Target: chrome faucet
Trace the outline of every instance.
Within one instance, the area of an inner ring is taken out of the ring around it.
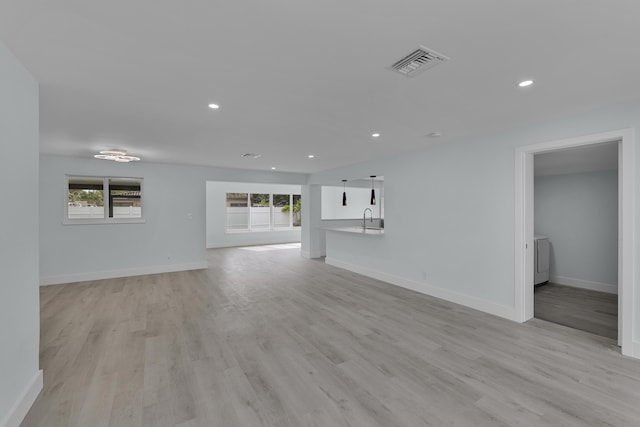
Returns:
[[[366,211],[369,211],[370,213],[370,222],[373,222],[373,214],[371,209],[369,208],[365,208],[363,214],[363,228],[366,229]]]

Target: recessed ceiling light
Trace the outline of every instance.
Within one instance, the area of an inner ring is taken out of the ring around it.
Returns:
[[[271,170],[275,170],[278,168],[275,167],[271,167]]]
[[[219,105],[214,103],[210,103],[209,105],[208,103],[208,107],[212,109],[219,109]]]
[[[380,134],[378,133],[374,133],[373,132],[372,137],[376,138],[380,136]]]
[[[311,159],[315,157],[315,155],[311,154],[309,154],[308,157],[309,158]]]
[[[519,88],[520,87],[526,87],[530,86],[535,82],[532,80],[525,80],[518,83]]]

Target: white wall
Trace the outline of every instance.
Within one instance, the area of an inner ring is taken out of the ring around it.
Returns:
[[[560,120],[498,134],[433,146],[422,151],[313,174],[309,179],[310,188],[319,185],[333,185],[340,180],[360,177],[374,171],[385,177],[385,234],[373,251],[367,241],[354,241],[350,251],[339,254],[341,262],[371,272],[383,274],[391,281],[424,285],[444,291],[453,299],[481,302],[497,308],[494,313],[513,318],[515,292],[514,285],[515,200],[514,171],[515,147],[629,127],[640,127],[640,104],[636,102],[565,117]],[[640,275],[636,274],[634,300],[637,313],[640,306]],[[635,316],[634,338],[639,347],[640,316]],[[640,216],[636,220],[636,247],[640,230]],[[640,150],[636,150],[635,164],[640,164]],[[310,226],[319,226],[319,219]]]
[[[40,264],[41,284],[57,283],[206,267],[206,181],[237,181],[272,183],[296,183],[300,185],[306,181],[306,175],[160,164],[141,162],[122,164],[108,161],[49,156],[42,155],[40,167],[40,187],[41,191],[40,208]],[[64,205],[66,201],[65,174],[96,176],[131,176],[144,178],[144,224],[63,225]]]
[[[324,234],[321,223],[321,186],[317,185],[304,185],[302,188],[302,219],[301,242],[301,254],[306,257],[311,258],[317,258],[323,256],[325,251],[324,244]]]
[[[551,248],[550,273],[552,281],[614,293],[617,291],[618,275],[617,249],[618,245],[618,180],[617,171],[586,173],[536,177],[534,186],[535,232],[549,237]]]
[[[295,185],[254,183],[242,182],[217,182],[207,181],[206,186],[206,247],[211,248],[291,242],[299,242],[301,238],[301,231],[300,227],[290,230],[238,232],[226,233],[226,193],[230,192],[245,193],[301,194],[301,185]]]
[[[0,138],[3,160],[0,170],[0,180],[2,184],[2,208],[0,214],[0,343],[0,426],[18,426],[42,387],[42,376],[39,370],[39,301],[38,278],[38,151],[39,147],[38,84],[4,46],[0,43]]]

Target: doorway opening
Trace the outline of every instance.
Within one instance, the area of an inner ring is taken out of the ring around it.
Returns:
[[[635,231],[634,227],[635,209],[634,199],[635,195],[635,145],[633,129],[625,129],[609,132],[518,147],[515,154],[515,315],[517,321],[524,322],[532,318],[534,313],[534,155],[578,147],[593,146],[600,143],[618,143],[618,258],[617,268],[618,282],[618,342],[624,355],[640,358],[640,349],[634,349],[634,270],[635,248],[633,242]]]
[[[534,242],[533,247],[534,267],[534,317],[615,340],[618,340],[618,279],[617,275],[618,259],[618,158],[619,140],[534,154]]]

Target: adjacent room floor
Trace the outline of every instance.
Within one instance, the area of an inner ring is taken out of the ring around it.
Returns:
[[[534,317],[616,340],[618,336],[618,295],[607,293],[549,283],[535,288],[534,293]]]
[[[239,249],[209,250],[210,269],[41,287],[41,367],[44,371],[44,389],[22,426],[208,426],[331,426],[537,426],[636,425],[640,415],[640,361],[621,356],[615,341],[537,319],[519,324],[345,271],[300,256],[298,248],[257,252]]]

